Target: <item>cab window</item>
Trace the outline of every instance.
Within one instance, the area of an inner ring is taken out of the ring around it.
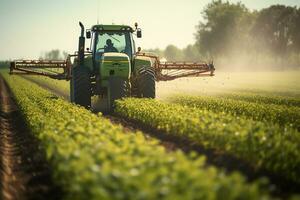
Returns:
[[[130,58],[132,54],[131,46],[131,42],[130,33],[128,32],[99,32],[97,36],[96,49],[95,47],[96,53],[101,55],[105,52],[113,52],[126,53]]]

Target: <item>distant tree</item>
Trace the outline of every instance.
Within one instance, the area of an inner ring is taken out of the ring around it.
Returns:
[[[155,54],[160,57],[164,57],[164,51],[158,48],[154,48],[156,49],[147,49],[143,50],[142,48],[142,52],[150,52]]]
[[[68,52],[64,51],[63,50],[62,55],[63,59],[66,59],[69,54]]]
[[[202,56],[201,58],[198,48],[197,49],[196,45],[191,45],[191,44],[186,47],[182,49],[180,49],[173,45],[168,45],[164,50],[158,49],[160,48],[152,49],[146,49],[141,51],[145,52],[149,52],[153,53],[161,58],[165,58],[164,57],[168,60],[173,61],[189,61],[193,62],[202,60],[203,58]]]
[[[265,47],[269,48],[269,51],[278,55],[282,56],[286,54],[288,49],[290,45],[293,45],[293,43],[297,46],[298,41],[299,37],[299,22],[296,20],[299,20],[297,12],[297,9],[289,6],[279,5],[274,5],[260,11],[251,32],[253,37],[257,40],[259,45]]]
[[[218,56],[219,55],[228,55],[233,44],[243,34],[239,34],[240,31],[244,31],[244,27],[243,27],[246,22],[249,23],[251,15],[249,14],[249,10],[241,3],[234,4],[227,2],[222,2],[222,0],[212,1],[212,3],[208,4],[202,13],[205,22],[200,22],[197,27],[196,38],[196,44],[199,49],[201,53]]]
[[[61,59],[60,54],[60,50],[56,49],[54,50],[52,50],[48,52],[46,52],[45,57],[45,59],[50,60],[56,60]]]
[[[9,61],[0,61],[0,68],[7,68],[9,65]]]
[[[182,58],[186,61],[190,61],[193,62],[202,60],[203,59],[200,55],[200,53],[196,45],[189,45],[181,51],[183,51],[183,54],[184,58]]]
[[[183,52],[178,48],[174,45],[168,45],[164,51],[164,54],[167,60],[169,60],[178,61],[183,60]]]
[[[55,50],[48,51],[44,53],[40,56],[40,59],[53,60],[62,60],[67,58],[68,54],[66,51],[61,52],[59,49],[53,49]]]
[[[293,16],[291,21],[290,30],[290,35],[292,43],[292,47],[295,52],[300,53],[300,20],[300,8],[296,9],[295,7],[294,9]]]

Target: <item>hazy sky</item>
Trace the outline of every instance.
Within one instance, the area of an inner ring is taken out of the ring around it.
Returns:
[[[57,48],[72,53],[77,49],[79,32],[78,21],[82,21],[87,28],[97,23],[97,10],[99,10],[99,22],[106,24],[125,24],[132,25],[136,22],[138,22],[143,31],[143,38],[136,40],[137,44],[143,48],[164,48],[169,44],[174,44],[181,48],[194,42],[195,27],[201,19],[201,11],[211,0],[116,0],[29,0],[0,0],[0,25],[1,29],[0,38],[0,60],[6,59],[25,58],[38,58],[42,52]],[[300,0],[241,0],[249,9],[260,9],[268,6],[272,4],[282,4],[296,6],[300,6]],[[237,2],[240,0],[230,0],[230,2]]]

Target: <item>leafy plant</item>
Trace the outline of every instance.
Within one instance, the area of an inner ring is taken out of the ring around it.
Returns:
[[[298,131],[291,127],[287,127],[283,128],[273,123],[256,121],[240,116],[228,114],[230,111],[228,107],[228,112],[214,112],[210,110],[190,107],[186,105],[193,105],[193,101],[181,105],[161,102],[149,99],[140,99],[128,98],[130,99],[119,100],[116,105],[116,113],[123,117],[133,120],[158,130],[162,130],[166,134],[188,139],[192,142],[203,146],[207,148],[212,148],[221,151],[225,151],[251,163],[256,167],[266,169],[287,179],[299,182],[300,178],[300,135]],[[213,102],[205,101],[206,104],[213,107]],[[259,110],[255,111],[253,106],[253,112],[259,116]],[[238,109],[238,105],[234,108]]]
[[[96,115],[81,107],[74,105],[54,96],[47,91],[19,77],[4,75],[5,78],[14,94],[21,111],[29,127],[41,143],[41,149],[45,150],[49,162],[52,167],[54,180],[64,189],[67,199],[268,199],[265,193],[259,189],[259,183],[246,184],[244,178],[238,174],[226,175],[221,171],[213,167],[204,167],[204,157],[187,156],[180,151],[169,153],[154,140],[146,140],[142,133],[124,133],[120,126],[114,125],[100,114]]]
[[[261,121],[278,123],[283,126],[291,126],[296,128],[300,130],[300,107],[273,105],[234,100],[226,98],[220,98],[197,96],[175,96],[170,99],[171,102],[180,104],[201,109],[206,109],[211,110],[215,112],[222,112],[229,113],[236,116],[245,116],[252,119]]]

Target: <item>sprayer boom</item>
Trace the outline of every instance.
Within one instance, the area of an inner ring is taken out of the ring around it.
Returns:
[[[164,81],[173,80],[177,78],[188,77],[209,76],[213,76],[215,70],[213,62],[209,64],[204,62],[161,62],[159,58],[159,57],[150,53],[142,53],[138,52],[137,55],[151,58],[153,62],[153,67],[155,71],[156,79],[158,81]]]
[[[17,60],[10,63],[10,74],[32,75],[36,75],[47,76],[54,79],[65,79],[69,80],[71,76],[71,65],[70,56],[65,60]]]
[[[135,55],[141,56],[148,57],[152,59],[156,78],[157,81],[166,81],[184,77],[212,76],[214,75],[215,69],[213,63],[208,64],[204,62],[160,62],[159,57],[149,53],[138,53]],[[78,56],[77,53],[73,55],[69,55],[66,60],[19,60],[11,62],[10,69],[10,74],[35,75],[39,75],[61,80],[61,79],[70,80],[71,76],[71,67],[72,63],[70,58]]]

